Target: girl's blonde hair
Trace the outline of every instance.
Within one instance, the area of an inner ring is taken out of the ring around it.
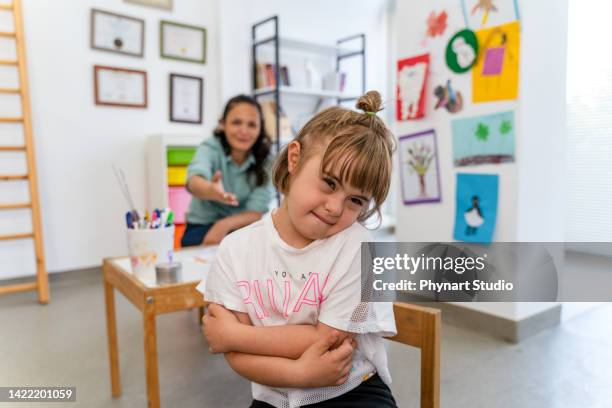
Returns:
[[[330,107],[315,115],[300,131],[293,141],[299,141],[301,157],[296,170],[298,173],[302,164],[315,153],[323,152],[320,171],[336,176],[344,184],[348,184],[362,191],[373,198],[373,205],[363,211],[357,220],[363,222],[376,212],[380,219],[380,208],[387,196],[389,190],[392,168],[392,156],[395,146],[393,135],[376,113],[381,110],[382,100],[378,91],[369,91],[358,99],[355,107],[363,112],[358,112],[340,107]],[[288,169],[288,151],[286,145],[276,158],[272,171],[272,177],[275,188],[283,194],[288,193],[290,186],[290,175]]]

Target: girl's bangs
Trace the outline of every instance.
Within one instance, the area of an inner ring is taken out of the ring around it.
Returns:
[[[325,150],[321,163],[321,170],[337,178],[342,184],[351,186],[361,191],[369,197],[374,198],[375,202],[379,203],[385,200],[388,190],[388,181],[390,177],[390,165],[385,147],[382,143],[371,142],[371,138],[353,134],[345,136],[339,136],[332,139]]]

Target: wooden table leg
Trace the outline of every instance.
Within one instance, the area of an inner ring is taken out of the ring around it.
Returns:
[[[115,307],[114,288],[105,278],[104,282],[105,302],[106,308],[107,330],[109,355],[110,369],[111,383],[112,397],[118,397],[121,395],[120,374],[119,368],[117,335]]]
[[[144,344],[145,356],[146,374],[147,390],[148,408],[160,408],[160,402],[158,368],[156,338],[156,321],[155,306],[153,302],[153,298],[148,297],[143,313],[144,327]]]

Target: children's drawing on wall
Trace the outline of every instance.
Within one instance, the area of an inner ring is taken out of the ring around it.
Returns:
[[[457,240],[469,242],[488,243],[492,241],[497,215],[498,189],[498,176],[487,174],[472,174],[458,173],[456,181],[456,208],[455,225],[453,237]]]
[[[472,30],[466,29],[458,32],[450,39],[447,45],[445,55],[447,65],[452,72],[459,73],[464,73],[471,69],[476,62],[478,54],[478,41],[475,33]]]
[[[462,110],[463,104],[463,98],[461,92],[457,91],[453,88],[451,84],[451,80],[449,79],[444,86],[442,85],[437,86],[434,90],[434,95],[437,99],[435,110],[441,108],[445,108],[448,112],[452,113],[456,113]]]
[[[519,20],[519,15],[518,0],[461,0],[462,4],[462,9],[466,26],[473,28],[483,28],[503,24],[514,21]]]
[[[480,208],[479,204],[480,200],[478,196],[474,195],[472,198],[472,206],[464,212],[464,218],[467,225],[465,235],[476,235],[477,230],[484,222],[483,214]]]
[[[453,144],[453,159],[455,167],[485,164],[495,164],[513,162],[515,149],[514,115],[513,111],[504,112],[474,117],[453,120],[451,124]]]
[[[472,70],[472,92],[473,102],[486,102],[502,100],[515,100],[518,95],[519,73],[520,31],[518,21],[508,24],[478,31],[476,33],[480,49],[476,64]]]
[[[497,7],[493,4],[493,0],[478,0],[474,6],[471,11],[471,15],[474,16],[479,11],[482,16],[481,27],[485,26],[488,19],[489,14],[492,12],[496,12],[498,11]]]
[[[397,99],[396,116],[398,121],[419,119],[425,116],[425,92],[429,69],[430,59],[428,54],[424,54],[419,56],[398,60],[397,83]]]
[[[447,23],[448,15],[446,11],[443,11],[439,13],[432,11],[427,19],[427,27],[426,36],[430,38],[434,38],[438,36],[442,36],[447,28]]]
[[[412,204],[441,201],[441,192],[439,174],[437,148],[435,131],[433,129],[417,133],[403,136],[399,138],[400,162],[400,173],[402,186],[403,202],[407,205]]]

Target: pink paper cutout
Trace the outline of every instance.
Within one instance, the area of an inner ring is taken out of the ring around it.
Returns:
[[[489,48],[485,51],[484,62],[483,66],[482,75],[487,76],[500,75],[502,71],[504,59],[505,51],[505,47],[492,47],[494,48]]]

